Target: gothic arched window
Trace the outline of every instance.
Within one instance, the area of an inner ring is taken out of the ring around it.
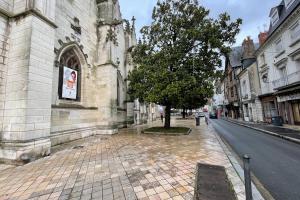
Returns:
[[[63,53],[63,54],[60,59],[59,64],[59,83],[58,94],[60,99],[63,99],[75,101],[80,101],[81,85],[81,65],[79,59],[74,50],[75,49],[70,49]]]

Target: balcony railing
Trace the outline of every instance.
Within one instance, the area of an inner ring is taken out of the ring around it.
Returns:
[[[272,82],[274,88],[277,88],[289,85],[296,82],[300,81],[300,70],[298,71],[293,73],[288,75],[289,76],[283,77]]]

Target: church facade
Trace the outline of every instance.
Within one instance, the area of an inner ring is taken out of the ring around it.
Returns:
[[[21,161],[29,157],[36,158],[50,154],[51,146],[98,134],[116,134],[119,128],[132,124],[143,109],[136,108],[134,102],[128,101],[126,76],[133,67],[131,56],[131,51],[136,42],[134,19],[130,22],[122,19],[118,0],[0,0],[0,39],[1,43],[0,68],[0,160],[9,161]],[[145,117],[150,109],[145,109]]]

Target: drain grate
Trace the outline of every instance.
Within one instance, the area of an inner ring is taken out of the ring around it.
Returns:
[[[197,171],[195,188],[194,197],[195,200],[236,200],[235,193],[231,184],[229,180],[228,179],[225,169],[223,166],[216,166],[198,163],[197,166]]]
[[[81,145],[78,146],[74,146],[73,149],[83,149],[85,147]]]

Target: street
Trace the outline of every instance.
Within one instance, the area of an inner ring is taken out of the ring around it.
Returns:
[[[227,121],[218,119],[220,120],[210,120],[213,126],[222,138],[226,140],[233,150],[238,154],[240,158],[245,154],[249,154],[251,158],[251,167],[254,174],[271,194],[277,200],[300,200],[300,192],[299,188],[300,182],[300,145],[272,136],[263,133],[252,129],[237,125]]]

